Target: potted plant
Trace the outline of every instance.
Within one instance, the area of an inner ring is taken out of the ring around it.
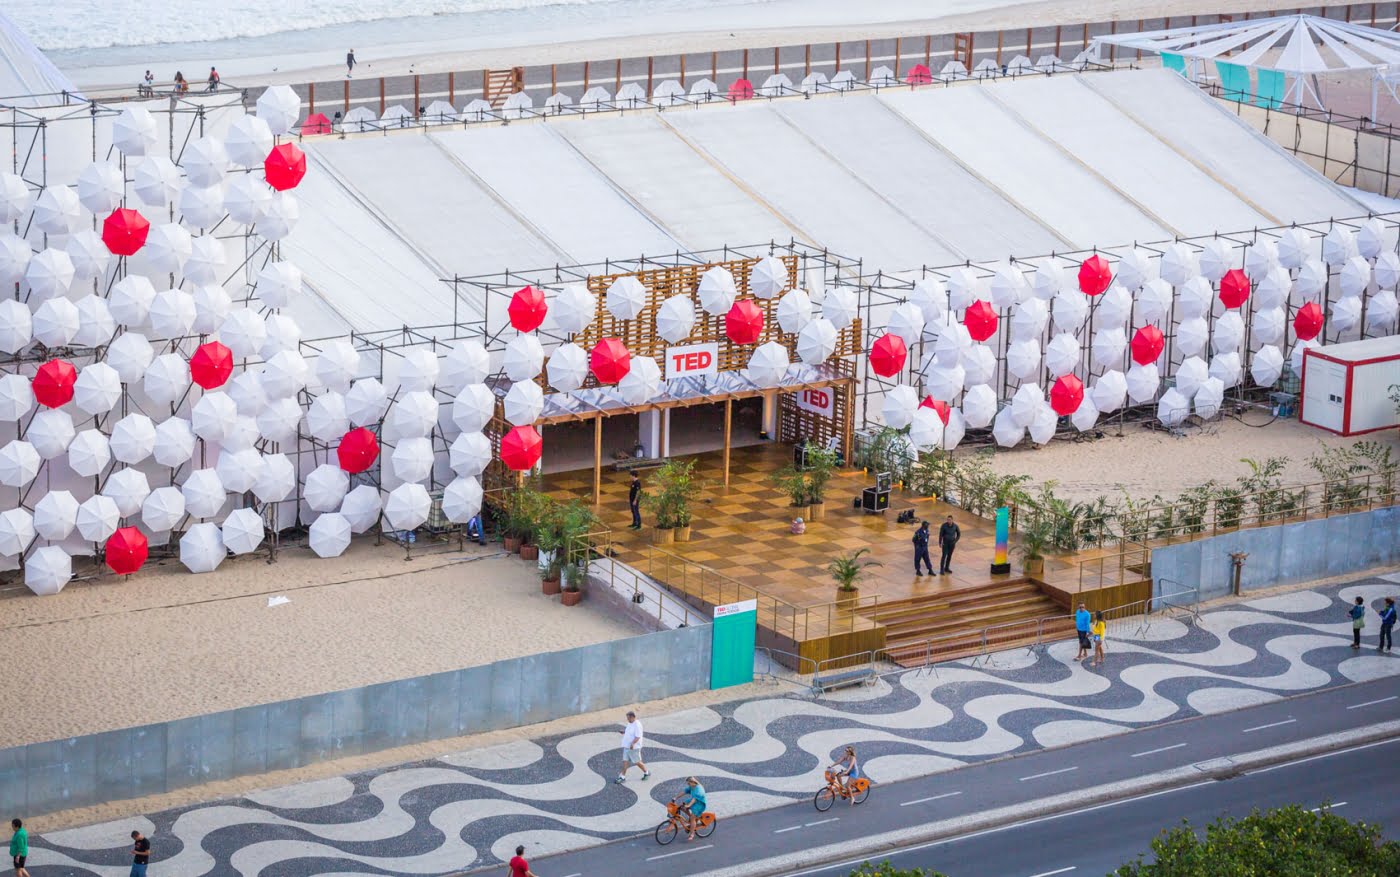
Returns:
[[[860,559],[869,552],[869,548],[861,548],[840,555],[829,564],[828,571],[837,584],[837,604],[846,607],[853,607],[859,598],[859,582],[864,578],[869,567],[882,565],[877,561]]]
[[[566,515],[563,509],[556,503],[551,503],[536,530],[537,548],[545,553],[545,563],[542,575],[542,594],[549,596],[561,593],[561,575],[566,557],[566,537],[565,533]]]
[[[836,465],[836,454],[824,448],[809,447],[806,452],[806,500],[808,504],[808,521],[824,520],[825,505],[824,496]]]
[[[807,473],[791,466],[787,466],[770,476],[770,480],[776,488],[788,495],[792,507],[805,509],[810,503],[810,489]]]
[[[1044,513],[1032,515],[1027,525],[1018,531],[1019,541],[1017,551],[1022,560],[1024,574],[1033,577],[1043,576],[1045,553],[1051,542],[1054,534],[1054,525]]]
[[[563,591],[561,595],[561,603],[566,606],[575,606],[581,601],[582,597],[581,587],[586,580],[588,564],[586,560],[575,560],[564,564],[563,569]]]
[[[658,468],[649,483],[655,489],[643,498],[654,518],[653,544],[667,544],[688,541],[690,537],[691,505],[702,487],[694,476],[694,460],[669,460]]]

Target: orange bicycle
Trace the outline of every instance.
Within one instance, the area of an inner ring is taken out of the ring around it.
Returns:
[[[657,842],[661,845],[666,845],[672,842],[680,832],[687,832],[686,815],[681,812],[680,806],[672,802],[667,804],[668,818],[656,828],[655,835]],[[696,818],[695,835],[701,838],[708,838],[714,831],[717,824],[717,818],[712,812],[706,811]]]
[[[824,772],[827,785],[817,792],[814,799],[814,805],[818,811],[825,812],[830,809],[838,798],[851,799],[856,804],[863,803],[868,797],[870,789],[870,781],[864,777],[860,777],[843,784],[833,771],[828,770]]]

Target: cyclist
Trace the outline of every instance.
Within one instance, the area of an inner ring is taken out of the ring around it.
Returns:
[[[684,816],[688,835],[688,842],[696,839],[695,831],[700,818],[706,810],[706,792],[696,777],[692,776],[686,779],[686,784],[680,795],[673,798],[671,802],[678,806],[678,812]]]
[[[842,756],[828,768],[835,771],[835,777],[853,807],[856,802],[849,783],[860,778],[860,773],[858,761],[854,747],[847,745]]]

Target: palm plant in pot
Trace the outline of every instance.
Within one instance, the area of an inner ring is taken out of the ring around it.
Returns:
[[[1055,525],[1044,513],[1031,515],[1027,525],[1019,530],[1017,552],[1022,559],[1024,573],[1029,576],[1038,577],[1044,575],[1044,561],[1045,553],[1051,544],[1055,533]]]
[[[840,554],[829,565],[827,570],[837,585],[837,604],[851,607],[859,598],[859,583],[866,576],[868,568],[882,565],[876,560],[861,560],[869,551],[868,547]]]
[[[542,594],[551,596],[561,593],[561,576],[567,553],[567,544],[565,536],[566,509],[556,503],[551,503],[536,529],[536,543],[540,551],[544,553],[544,565],[542,573]]]
[[[836,465],[836,453],[825,448],[809,447],[806,453],[806,499],[808,503],[808,521],[824,520],[825,505],[824,496]]]
[[[703,486],[695,476],[693,460],[669,460],[652,475],[650,483],[655,489],[644,497],[644,502],[652,513],[655,521],[653,541],[658,544],[688,541],[690,537],[691,507]]]
[[[508,494],[505,501],[503,535],[506,551],[520,552],[523,559],[532,560],[538,556],[535,546],[528,544],[536,535],[540,522],[544,516],[549,498],[531,487],[523,486]]]
[[[599,522],[591,510],[580,501],[573,501],[562,510],[559,529],[561,544],[556,554],[562,576],[563,590],[561,600],[565,605],[576,605],[582,598],[581,588],[586,579],[591,559],[591,549],[588,536],[596,527]]]

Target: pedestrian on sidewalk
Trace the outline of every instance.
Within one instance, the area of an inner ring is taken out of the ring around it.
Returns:
[[[1393,643],[1392,632],[1397,620],[1397,612],[1394,598],[1386,597],[1384,603],[1384,609],[1378,610],[1380,617],[1380,638],[1377,651],[1391,652]]]
[[[1350,608],[1348,613],[1352,623],[1353,637],[1352,649],[1357,650],[1361,649],[1361,635],[1364,628],[1364,619],[1365,609],[1363,596],[1357,596],[1354,601],[1354,605]]]
[[[927,568],[929,576],[934,574],[929,551],[930,534],[929,527],[929,522],[924,520],[913,536],[914,554],[914,561],[916,576],[923,576],[921,568]]]
[[[639,474],[632,470],[628,497],[629,507],[632,517],[631,529],[638,530],[642,528],[640,508],[642,485]]]
[[[523,856],[525,849],[523,845],[518,845],[515,850],[515,856],[509,861],[510,873],[510,877],[538,877],[529,868],[528,862]]]
[[[1086,607],[1086,603],[1080,602],[1075,615],[1075,622],[1079,645],[1079,650],[1075,658],[1076,661],[1082,661],[1089,653],[1091,644],[1089,636],[1092,618]]]
[[[1091,625],[1090,631],[1091,639],[1094,645],[1095,659],[1093,666],[1103,665],[1104,657],[1104,641],[1106,637],[1106,623],[1103,616],[1103,611],[1095,613],[1095,618]]]
[[[139,830],[132,830],[131,835],[134,844],[132,852],[133,856],[133,863],[128,877],[146,877],[151,849],[150,839],[145,838]]]
[[[13,833],[9,845],[9,851],[15,871],[16,877],[30,877],[29,873],[26,868],[26,864],[28,852],[28,840],[27,831],[23,826],[22,820],[18,818],[13,818],[11,824]]]
[[[941,551],[940,574],[951,574],[951,560],[955,547],[961,536],[960,529],[950,513],[940,528],[938,542]]]
[[[357,62],[355,56],[356,55],[353,48],[348,51],[346,58],[347,70],[347,79],[352,77],[353,69]]]
[[[217,92],[221,79],[219,74],[214,66],[211,66],[208,78],[208,85],[207,92],[212,93]]]
[[[624,783],[628,772],[631,766],[635,765],[641,768],[643,781],[649,779],[650,773],[645,764],[642,753],[644,734],[642,723],[637,719],[635,712],[629,710],[626,714],[627,723],[622,732],[622,770],[614,782],[619,784]]]

